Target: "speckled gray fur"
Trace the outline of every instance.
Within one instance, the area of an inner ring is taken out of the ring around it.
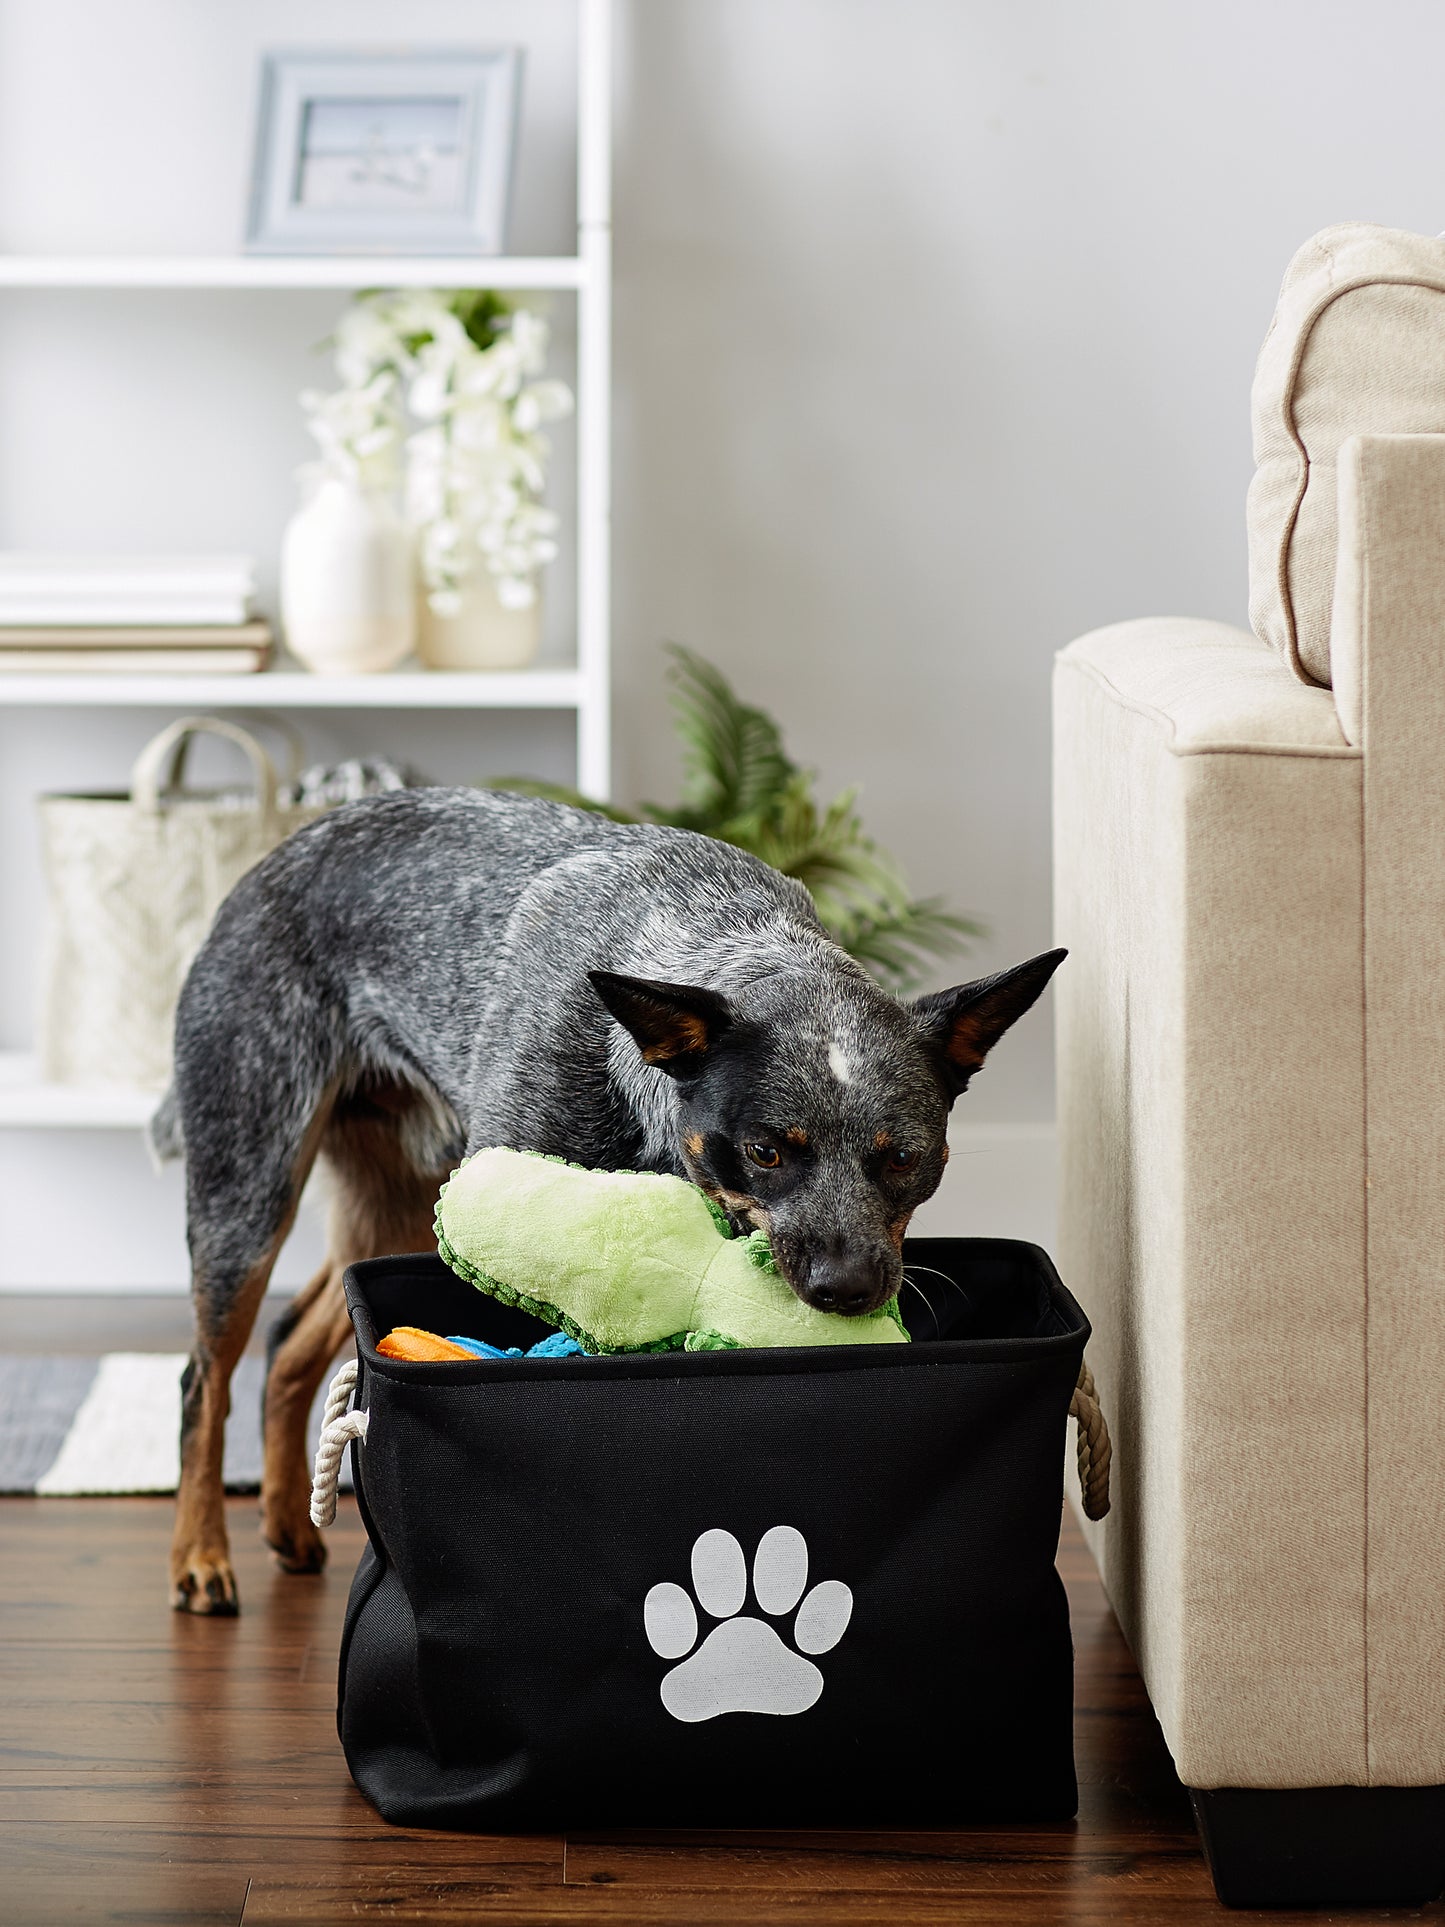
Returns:
[[[880,1251],[886,1226],[937,1187],[950,1097],[937,1068],[938,1041],[920,1011],[885,993],[822,932],[806,890],[741,851],[670,828],[626,826],[557,805],[476,790],[419,789],[355,802],[301,831],[249,874],[228,899],[192,969],[177,1012],[175,1082],[153,1133],[160,1152],[186,1150],[191,1249],[199,1289],[222,1302],[250,1272],[284,1218],[307,1130],[332,1092],[343,1106],[381,1084],[412,1094],[397,1116],[399,1144],[417,1170],[442,1174],[465,1152],[494,1142],[563,1156],[590,1166],[644,1168],[709,1178],[682,1149],[695,1109],[711,1142],[755,1125],[808,1134],[809,1180],[737,1208],[745,1221],[767,1222],[794,1288],[802,1288],[816,1254],[861,1242]],[[633,1038],[606,1010],[586,976],[591,968],[707,988],[725,996],[751,1052],[735,1058],[729,1095],[707,1102],[643,1059]],[[903,1192],[864,1179],[880,1131],[912,1135],[919,1157]],[[711,1188],[737,1189],[726,1171]]]

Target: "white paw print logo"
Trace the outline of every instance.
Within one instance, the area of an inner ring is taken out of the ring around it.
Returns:
[[[726,1529],[706,1530],[695,1542],[690,1559],[693,1590],[703,1610],[718,1621],[697,1649],[698,1621],[692,1598],[682,1586],[669,1581],[652,1586],[644,1601],[644,1623],[649,1643],[660,1658],[683,1661],[665,1675],[660,1688],[664,1708],[677,1720],[695,1724],[733,1711],[791,1715],[809,1710],[823,1693],[823,1673],[803,1654],[825,1654],[838,1644],[849,1623],[853,1602],[851,1589],[839,1580],[825,1580],[806,1591],[809,1553],[803,1534],[791,1526],[776,1526],[763,1534],[751,1570],[754,1599],[763,1612],[778,1618],[797,1609],[790,1646],[767,1619],[742,1614],[749,1580],[741,1543]]]

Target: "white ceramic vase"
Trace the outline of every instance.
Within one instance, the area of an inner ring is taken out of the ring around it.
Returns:
[[[371,673],[390,669],[411,651],[417,638],[411,537],[385,496],[349,478],[327,476],[289,522],[282,542],[280,596],[282,622],[288,648],[306,667],[321,675]]]
[[[526,667],[537,655],[541,630],[541,603],[539,594],[530,606],[519,610],[506,609],[500,602],[492,574],[479,567],[461,589],[461,609],[453,616],[437,615],[422,593],[418,600],[417,654],[428,668],[448,670],[506,670]]]

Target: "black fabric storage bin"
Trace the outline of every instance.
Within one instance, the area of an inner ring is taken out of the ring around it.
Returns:
[[[1074,1813],[1071,1633],[1056,1566],[1067,1410],[1090,1328],[1042,1250],[1006,1240],[911,1240],[904,1250],[927,1299],[904,1292],[912,1345],[411,1364],[379,1358],[374,1344],[398,1323],[526,1347],[546,1328],[465,1285],[433,1255],[370,1260],[345,1275],[361,1363],[355,1403],[369,1412],[367,1439],[352,1450],[357,1493],[369,1540],[352,1587],[341,1652],[338,1727],[353,1778],[388,1821],[497,1831],[586,1826],[950,1826],[982,1817],[1059,1818]]]

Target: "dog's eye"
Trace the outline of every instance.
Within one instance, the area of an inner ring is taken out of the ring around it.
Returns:
[[[745,1143],[744,1148],[747,1158],[762,1169],[775,1169],[781,1164],[781,1156],[777,1148],[771,1145],[756,1143]]]
[[[893,1171],[907,1171],[915,1167],[918,1161],[918,1154],[913,1149],[895,1148],[888,1153],[887,1168]]]

